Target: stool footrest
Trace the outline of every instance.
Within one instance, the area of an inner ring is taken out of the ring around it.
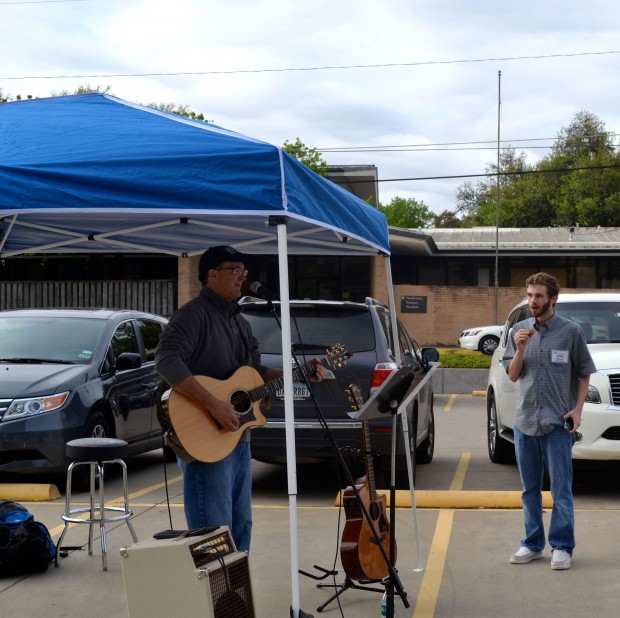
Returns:
[[[125,520],[133,516],[133,511],[128,511],[121,507],[104,507],[104,512],[114,512],[119,513],[119,515],[108,517],[103,516],[84,518],[74,516],[91,512],[91,508],[82,508],[73,510],[61,515],[61,519],[66,522],[79,524],[90,523],[105,523]],[[101,508],[97,507],[93,509],[95,512],[99,512]]]

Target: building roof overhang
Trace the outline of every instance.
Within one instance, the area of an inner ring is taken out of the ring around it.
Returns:
[[[414,229],[389,228],[390,242],[393,254],[448,256],[483,256],[494,255],[497,251],[503,255],[526,255],[534,253],[552,256],[572,256],[576,255],[593,256],[608,254],[616,255],[620,253],[620,228],[586,227],[522,228],[497,228],[491,227]]]

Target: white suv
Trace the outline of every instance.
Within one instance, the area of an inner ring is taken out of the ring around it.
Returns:
[[[597,369],[590,379],[589,392],[584,406],[580,431],[583,437],[573,448],[573,459],[588,460],[620,460],[620,294],[610,293],[587,293],[583,294],[560,294],[555,308],[558,315],[576,321],[584,331],[589,349]],[[487,390],[487,428],[489,457],[495,463],[510,463],[514,461],[514,422],[519,383],[514,383],[509,380],[501,362],[510,330],[514,324],[531,316],[525,299],[511,311],[505,325],[497,348],[494,353],[489,374]]]

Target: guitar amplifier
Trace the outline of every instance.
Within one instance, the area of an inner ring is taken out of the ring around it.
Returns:
[[[129,618],[152,618],[156,616],[185,616],[213,618],[255,618],[247,553],[237,552],[228,528],[224,526],[206,535],[174,539],[150,540],[121,548],[122,564]]]

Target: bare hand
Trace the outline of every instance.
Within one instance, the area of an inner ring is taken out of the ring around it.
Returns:
[[[318,358],[314,358],[309,362],[315,367],[315,371],[308,379],[312,382],[320,382],[326,377],[327,373],[326,369]]]
[[[576,433],[581,424],[581,412],[576,409],[570,411],[563,417],[565,422],[571,419],[574,426],[569,431],[569,433]]]
[[[209,407],[209,411],[212,417],[225,429],[232,432],[237,430],[240,425],[238,417],[233,406],[228,402],[218,400],[216,404]]]
[[[519,349],[523,351],[527,345],[528,341],[535,335],[535,329],[519,329],[514,336],[515,346]]]

